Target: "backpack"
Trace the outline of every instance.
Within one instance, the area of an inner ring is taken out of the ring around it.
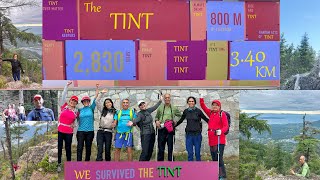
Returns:
[[[223,111],[226,115],[228,122],[228,128],[226,132],[223,134],[227,135],[229,132],[230,127],[231,123],[231,117],[229,113],[225,111],[221,110],[220,113],[220,120],[222,123],[222,113]]]
[[[133,120],[133,110],[132,109],[128,109],[130,110],[129,117],[130,115],[130,120]],[[119,121],[122,115],[122,110],[119,110],[118,117],[118,121]]]
[[[40,113],[41,112],[36,110],[36,109],[31,110],[34,112],[34,119],[33,120],[41,121]],[[51,113],[50,115],[50,110],[48,108],[44,108],[44,112],[50,117],[52,118]]]
[[[132,122],[133,118],[133,109],[128,109],[130,110],[129,117],[130,115],[130,119]],[[122,110],[120,109],[118,113],[118,120],[119,122],[122,115]],[[130,132],[132,132],[133,128],[131,128]]]

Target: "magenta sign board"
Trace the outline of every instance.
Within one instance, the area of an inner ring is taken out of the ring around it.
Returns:
[[[87,179],[103,180],[132,179],[136,180],[139,179],[177,179],[186,180],[190,179],[197,180],[207,180],[218,179],[218,163],[211,161],[209,162],[66,162],[64,171],[65,173],[65,179],[71,180],[78,179],[76,180]]]
[[[43,0],[43,39],[48,40],[74,40],[78,39],[78,33],[77,12],[77,0],[57,0],[53,1],[49,0]]]
[[[175,42],[167,42],[167,80],[204,80],[205,78],[206,72],[207,56],[206,52],[207,48],[207,41],[179,41]]]

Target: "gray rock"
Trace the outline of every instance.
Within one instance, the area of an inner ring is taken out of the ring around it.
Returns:
[[[144,100],[146,98],[145,94],[138,94],[136,95],[137,99],[138,100]]]
[[[119,95],[121,99],[122,100],[129,97],[129,94],[126,90],[121,92],[120,91]]]
[[[145,93],[147,91],[145,90],[137,90],[136,94],[137,93]]]

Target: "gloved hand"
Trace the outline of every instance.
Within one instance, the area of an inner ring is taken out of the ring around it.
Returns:
[[[216,135],[220,136],[221,134],[221,130],[219,129],[215,131]]]

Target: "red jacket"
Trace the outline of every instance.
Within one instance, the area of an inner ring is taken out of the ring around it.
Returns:
[[[225,144],[226,142],[226,135],[224,134],[228,129],[228,122],[226,114],[223,111],[221,114],[221,118],[220,116],[220,112],[214,112],[206,106],[206,105],[203,98],[200,98],[200,105],[203,110],[209,118],[208,127],[208,134],[209,142],[209,146],[216,146],[218,143],[218,137],[219,136],[215,135],[215,130],[219,129],[222,131],[220,137],[220,144]],[[213,102],[218,104],[220,107],[221,109],[221,105],[220,101],[216,100],[213,101]]]

